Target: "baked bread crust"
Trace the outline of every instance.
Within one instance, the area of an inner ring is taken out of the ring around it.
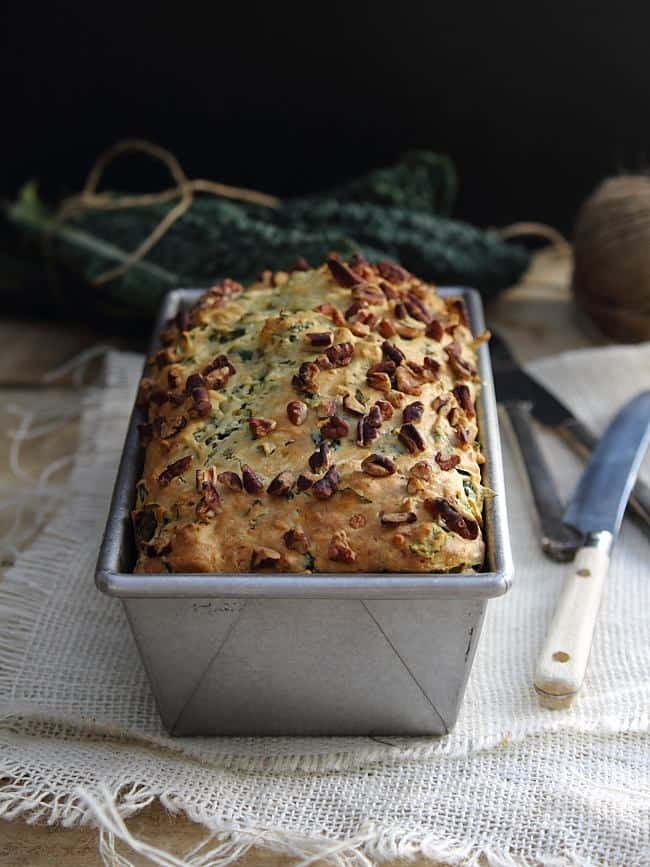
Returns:
[[[333,254],[323,266],[312,270],[300,261],[291,273],[265,273],[248,290],[228,279],[209,289],[190,312],[181,312],[160,335],[163,347],[151,360],[151,372],[141,383],[140,400],[147,408],[148,422],[139,428],[146,455],[133,518],[139,554],[135,572],[241,572],[267,570],[286,572],[460,572],[480,568],[484,559],[482,462],[474,405],[479,386],[474,349],[485,336],[472,337],[460,299],[442,299],[433,288],[392,263],[369,264],[358,255],[346,263]]]

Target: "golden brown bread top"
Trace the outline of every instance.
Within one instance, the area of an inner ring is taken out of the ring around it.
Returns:
[[[474,404],[478,388],[474,340],[460,299],[443,300],[434,289],[390,262],[371,265],[357,255],[346,264],[334,255],[317,270],[298,262],[292,273],[266,273],[247,290],[229,279],[208,290],[190,312],[181,312],[160,337],[164,346],[151,361],[152,374],[142,381],[140,400],[147,406],[148,422],[140,427],[146,462],[133,517],[139,554],[136,572],[351,571],[439,572],[471,570],[483,563],[481,463]]]

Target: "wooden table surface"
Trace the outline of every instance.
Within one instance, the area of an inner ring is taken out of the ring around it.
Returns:
[[[16,481],[9,468],[10,442],[6,432],[16,427],[15,408],[29,409],[41,406],[48,401],[67,402],[73,409],[79,393],[64,376],[55,386],[42,382],[46,373],[80,351],[98,343],[98,336],[87,328],[5,320],[0,325],[0,486],[29,484],[27,480]],[[567,251],[548,250],[537,255],[529,272],[521,283],[501,295],[488,309],[488,325],[500,331],[508,339],[522,361],[568,349],[596,345],[605,341],[574,310],[569,296],[570,256]],[[90,829],[66,829],[27,825],[24,821],[0,822],[0,865],[8,867],[95,867],[102,864],[97,848],[97,831]],[[158,805],[153,805],[127,822],[133,835],[180,856],[206,837],[206,830],[182,817],[171,817]],[[72,419],[65,429],[55,437],[42,437],[26,445],[22,455],[23,466],[33,478],[52,461],[74,452],[77,435],[76,421]],[[292,864],[292,859],[253,849],[237,862],[241,866]],[[0,536],[13,516],[0,514]],[[138,866],[152,863],[129,853],[129,858]],[[409,862],[415,865],[432,864],[427,859]],[[124,347],[125,341],[105,341],[101,341]],[[63,483],[66,472],[64,467],[58,477]]]

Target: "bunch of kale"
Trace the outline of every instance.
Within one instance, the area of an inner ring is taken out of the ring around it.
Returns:
[[[529,263],[529,255],[523,248],[505,243],[493,234],[448,218],[456,196],[456,174],[448,158],[426,151],[413,151],[395,165],[375,171],[325,193],[285,200],[278,210],[215,197],[196,197],[188,211],[174,224],[143,260],[136,263],[124,274],[100,286],[93,285],[94,277],[120,264],[155,227],[174,204],[166,203],[122,210],[88,211],[60,223],[38,198],[34,185],[27,185],[18,201],[5,210],[0,243],[0,283],[7,306],[27,305],[40,313],[70,315],[131,330],[152,319],[163,294],[173,287],[205,287],[226,275],[243,282],[252,280],[264,269],[284,270],[301,255],[312,264],[320,264],[328,252],[335,250],[346,256],[359,249],[370,259],[394,259],[419,276],[437,283],[474,286],[487,296],[517,281]]]

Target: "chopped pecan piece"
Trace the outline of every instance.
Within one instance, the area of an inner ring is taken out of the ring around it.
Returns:
[[[398,434],[398,437],[402,443],[406,446],[410,453],[414,453],[424,451],[425,447],[425,443],[418,429],[411,423],[407,423],[402,425]]]
[[[310,332],[305,334],[305,341],[309,346],[316,347],[327,347],[331,346],[333,338],[331,332]]]
[[[165,366],[173,364],[181,360],[181,358],[178,354],[167,348],[159,351],[155,354],[153,361],[160,370]]]
[[[391,391],[392,387],[390,376],[384,372],[377,372],[369,371],[366,378],[368,385],[377,390],[387,393]]]
[[[384,357],[389,359],[394,362],[395,365],[400,365],[405,359],[404,353],[396,346],[388,340],[384,340],[381,347]]]
[[[334,280],[341,286],[347,288],[351,288],[359,282],[359,276],[346,265],[336,258],[329,256],[327,259],[327,265]]]
[[[308,271],[312,269],[309,263],[304,257],[300,256],[295,261],[288,269],[288,273],[292,273],[298,271]]]
[[[192,389],[191,395],[193,403],[193,407],[189,411],[189,415],[193,417],[205,417],[209,415],[211,411],[211,404],[208,389],[204,386],[200,386]]]
[[[236,369],[225,354],[221,354],[217,356],[203,368],[202,373],[211,389],[216,390],[223,388],[227,383],[231,375],[236,374]]]
[[[320,429],[322,436],[330,440],[337,440],[349,435],[349,425],[345,420],[336,415],[334,415],[328,419],[328,420]]]
[[[264,487],[264,483],[248,464],[244,464],[242,467],[242,478],[244,490],[250,494],[260,493]]]
[[[443,348],[447,355],[450,367],[459,378],[466,379],[473,379],[476,375],[476,370],[470,366],[467,362],[462,359],[460,347],[456,341],[453,341]]]
[[[172,418],[165,418],[161,416],[154,421],[154,429],[157,435],[161,439],[167,439],[176,435],[187,426],[187,418],[184,416],[179,416]]]
[[[341,310],[336,305],[329,303],[324,303],[314,308],[315,312],[319,312],[333,321],[333,323],[339,326],[346,324],[345,318]]]
[[[132,516],[136,540],[139,544],[150,541],[156,533],[158,526],[155,510],[153,506],[145,506],[143,509],[133,512]]]
[[[312,395],[317,393],[318,389],[317,381],[320,370],[318,364],[311,362],[305,362],[300,365],[298,372],[292,379],[292,383],[296,388],[304,391]]]
[[[423,416],[424,406],[421,401],[415,401],[404,408],[402,417],[404,422],[419,422]]]
[[[399,293],[388,283],[382,280],[379,285],[383,293],[388,300],[394,300],[400,297]]]
[[[304,474],[300,474],[297,479],[296,484],[297,488],[301,491],[305,491],[309,489],[313,484],[315,480]]]
[[[324,476],[312,486],[312,491],[313,495],[320,499],[326,499],[330,497],[337,491],[340,481],[340,477],[335,465],[332,465]]]
[[[297,400],[293,400],[288,402],[286,409],[287,416],[291,423],[297,426],[302,425],[306,420],[308,416],[308,407],[303,401]]]
[[[378,332],[384,337],[387,338],[393,336],[397,333],[395,328],[392,323],[388,320],[384,318],[378,323],[377,328]]]
[[[253,570],[257,569],[272,568],[276,567],[279,562],[282,558],[281,554],[273,549],[266,547],[261,547],[253,550],[251,561],[251,569]]]
[[[244,287],[240,284],[228,278],[226,278],[206,291],[201,297],[193,309],[197,311],[215,307],[220,307],[244,291]]]
[[[450,394],[441,394],[436,397],[432,403],[432,409],[437,412],[438,412],[445,406],[449,403],[450,398]]]
[[[423,361],[424,375],[426,379],[431,380],[435,379],[440,369],[440,364],[437,360],[430,356],[424,356]]]
[[[431,315],[425,304],[413,293],[408,293],[404,301],[404,303],[409,314],[415,320],[428,324],[431,320]]]
[[[306,533],[301,529],[297,528],[298,529],[291,529],[283,534],[283,539],[287,548],[294,550],[302,554],[308,553],[309,543]]]
[[[396,388],[404,393],[417,396],[421,394],[422,390],[421,386],[417,381],[412,371],[404,366],[401,366],[397,368],[395,376]]]
[[[458,384],[452,390],[454,395],[459,405],[465,412],[468,417],[473,417],[475,414],[474,406],[471,397],[470,391],[467,385],[463,384]]]
[[[439,498],[435,499],[426,499],[423,504],[431,513],[433,517],[439,519],[446,528],[469,540],[473,540],[478,537],[479,529],[477,522],[468,516],[464,516],[459,512],[444,498]]]
[[[191,456],[187,456],[182,458],[181,458],[169,465],[167,467],[158,477],[158,482],[161,487],[166,487],[173,479],[182,475],[190,466],[192,462]]]
[[[165,330],[161,332],[160,337],[161,343],[165,346],[173,343],[181,332],[189,330],[190,326],[190,316],[188,311],[184,310],[180,310],[176,316],[167,321]]]
[[[433,319],[427,326],[426,332],[426,336],[431,338],[439,342],[441,341],[444,334],[444,328],[441,322],[437,319]]]
[[[320,369],[328,370],[327,369],[347,366],[351,362],[354,351],[354,345],[350,342],[344,342],[335,345],[326,350],[325,354],[317,359],[317,364]]]
[[[349,543],[346,532],[342,530],[336,532],[332,538],[329,546],[328,553],[329,559],[338,562],[342,562],[348,564],[355,562],[358,557]]]
[[[415,513],[411,511],[406,512],[398,512],[390,513],[380,512],[380,520],[383,526],[392,526],[405,523],[413,523],[418,519]]]
[[[378,438],[380,429],[383,419],[379,407],[375,404],[367,414],[360,418],[357,427],[357,444],[363,448]]]
[[[456,314],[459,323],[466,327],[469,327],[469,322],[464,302],[459,298],[455,298],[447,300],[447,308]]]
[[[367,301],[361,299],[357,299],[345,310],[344,315],[345,319],[349,321],[356,317],[363,311],[367,309],[368,305]]]
[[[425,461],[419,461],[410,467],[409,474],[414,477],[426,481],[430,481],[432,477],[431,468],[429,464]]]
[[[329,418],[336,414],[338,406],[335,400],[331,399],[325,399],[320,401],[316,409],[318,418],[321,419]]]
[[[380,399],[373,404],[379,409],[381,416],[384,421],[388,420],[393,417],[394,411],[393,407],[389,401]]]
[[[233,492],[241,492],[243,486],[241,478],[235,472],[229,471],[224,471],[218,474],[217,479]]]
[[[386,359],[371,366],[367,371],[369,374],[382,373],[386,373],[392,376],[395,372],[397,368],[397,364],[391,359]]]
[[[369,264],[364,255],[360,252],[355,252],[350,258],[348,263],[350,268],[356,272],[358,272],[367,268],[368,268]]]
[[[192,408],[189,413],[193,417],[204,417],[210,414],[211,408],[211,404],[207,387],[203,378],[200,374],[196,373],[189,376],[186,381],[185,392],[192,398]]]
[[[168,371],[167,376],[168,381],[168,385],[171,390],[178,388],[181,385],[182,377],[179,371],[173,369]]]
[[[395,463],[386,456],[373,453],[365,458],[362,462],[361,466],[363,471],[369,475],[376,477],[384,477],[394,474],[397,470]]]
[[[325,469],[329,464],[330,451],[328,445],[324,442],[319,445],[318,450],[311,455],[308,462],[311,470],[314,472]]]
[[[369,328],[373,328],[377,321],[377,316],[373,312],[366,308],[360,310],[356,317],[356,322],[366,324]]]
[[[201,374],[195,373],[187,377],[186,383],[185,390],[187,394],[191,396],[194,389],[203,387],[205,386],[205,382]]]
[[[221,501],[215,485],[217,478],[216,468],[211,467],[209,468],[201,468],[196,470],[196,489],[201,494],[201,498],[198,503],[195,511],[198,518],[213,518],[221,505]]]
[[[163,539],[157,539],[154,543],[146,545],[145,548],[147,555],[151,557],[162,557],[172,552],[172,543]]]
[[[236,369],[225,354],[221,354],[217,356],[203,368],[202,373],[205,376],[219,369],[226,368],[231,376],[236,373]]]
[[[248,420],[251,433],[254,439],[258,439],[266,436],[277,427],[277,423],[275,420],[258,417],[252,417]]]
[[[377,263],[377,268],[381,276],[390,283],[401,283],[409,279],[411,275],[403,268],[395,263],[387,261],[382,261]]]
[[[401,408],[404,402],[405,397],[403,393],[399,391],[390,391],[386,396],[388,402],[395,408]]]
[[[454,454],[445,457],[438,451],[435,457],[436,462],[443,471],[448,471],[454,469],[460,462],[460,458],[458,455]]]
[[[350,518],[348,522],[350,527],[353,529],[358,529],[362,528],[367,525],[367,520],[364,515],[359,513],[354,513]]]
[[[406,318],[408,314],[406,307],[401,301],[395,305],[394,310],[394,314],[397,320],[401,320]]]
[[[294,477],[291,472],[286,470],[279,473],[271,482],[267,488],[268,493],[273,496],[286,496],[291,490],[294,483]]]
[[[383,293],[378,289],[366,283],[362,282],[354,286],[351,293],[352,297],[355,301],[365,301],[367,304],[372,305],[384,304],[386,299]]]
[[[471,437],[468,429],[459,425],[455,427],[455,431],[458,445],[465,450],[471,441]]]
[[[365,414],[366,409],[363,403],[350,393],[348,391],[343,398],[343,407],[349,412],[355,415],[361,415]]]
[[[419,379],[428,379],[427,372],[422,364],[417,363],[413,360],[407,360],[406,363],[406,367]]]

